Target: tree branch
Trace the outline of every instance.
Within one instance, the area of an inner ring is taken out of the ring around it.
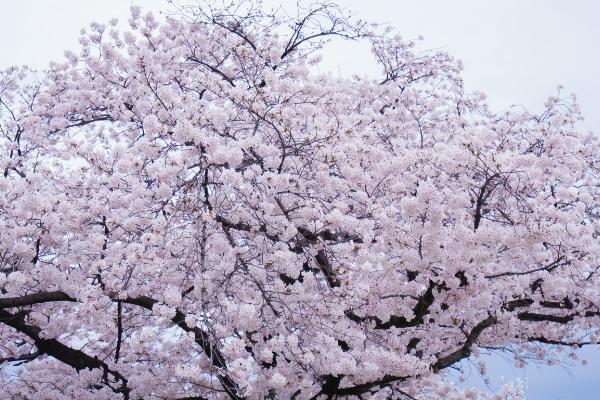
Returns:
[[[470,356],[472,347],[485,329],[494,325],[498,320],[490,314],[487,318],[476,325],[467,336],[465,343],[457,350],[445,356],[438,359],[432,366],[432,370],[436,373],[452,365],[461,360]]]
[[[45,354],[49,355],[79,371],[85,369],[99,369],[103,371],[103,381],[105,385],[109,387],[116,393],[122,394],[124,399],[129,399],[129,394],[130,390],[127,385],[127,379],[118,372],[110,369],[107,364],[95,357],[89,355],[80,350],[77,350],[67,346],[55,339],[45,339],[40,336],[41,328],[25,323],[25,313],[20,312],[12,314],[4,310],[0,310],[0,321],[32,339],[39,352]],[[115,381],[119,383],[119,387],[112,387],[109,378],[109,374]]]

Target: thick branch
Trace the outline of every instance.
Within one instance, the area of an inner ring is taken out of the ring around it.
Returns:
[[[472,347],[485,329],[494,325],[497,321],[495,317],[490,314],[487,318],[476,325],[467,336],[465,343],[457,350],[445,356],[438,359],[432,366],[432,371],[437,372],[450,366],[461,360],[470,356]]]
[[[545,314],[530,312],[524,312],[517,314],[517,318],[522,321],[545,322],[552,322],[564,324],[569,322],[573,320],[576,314],[569,314],[561,316]]]
[[[414,317],[409,320],[404,317],[392,315],[388,321],[384,322],[376,316],[369,316],[361,317],[357,315],[351,310],[347,310],[345,314],[349,319],[357,323],[361,323],[365,321],[375,322],[375,329],[390,329],[391,327],[400,328],[407,328],[416,326],[423,323],[423,317],[429,312],[429,308],[433,303],[435,299],[433,293],[433,289],[440,286],[430,280],[428,288],[419,299],[413,309]]]
[[[409,377],[402,377],[387,375],[386,374],[383,378],[375,381],[344,388],[341,388],[337,390],[336,394],[342,396],[346,396],[359,395],[364,393],[375,387],[381,386],[385,386],[390,384],[400,382],[405,380]]]
[[[217,376],[223,387],[231,399],[238,400],[244,399],[238,394],[239,390],[237,384],[226,374],[227,367],[225,359],[218,349],[212,343],[208,334],[200,328],[188,326],[185,321],[185,314],[176,309],[176,315],[172,318],[172,322],[187,332],[193,332],[196,343],[200,345],[206,355],[211,361],[213,365],[222,371]],[[8,298],[0,299],[0,311],[10,316],[11,314],[2,310],[4,308],[19,307],[50,302],[61,301],[76,302],[77,300],[63,292],[59,291],[53,292],[42,292],[14,298]],[[151,311],[154,305],[159,301],[146,296],[138,296],[140,297],[121,299],[112,299],[113,301],[136,305]],[[40,332],[38,327],[37,331],[36,335]],[[89,368],[85,364],[83,368]],[[46,354],[54,355],[50,353]]]
[[[31,305],[52,302],[66,301],[69,302],[76,302],[77,300],[61,291],[54,291],[52,292],[42,292],[10,298],[0,298],[0,309],[29,306]]]
[[[129,399],[129,394],[130,390],[127,386],[127,379],[118,372],[110,369],[106,363],[81,351],[67,346],[55,339],[45,339],[40,336],[41,328],[25,323],[25,313],[18,313],[12,314],[4,310],[0,310],[0,321],[32,339],[39,352],[49,355],[79,371],[85,369],[99,369],[103,371],[103,381],[108,386],[116,393],[122,394],[125,399]],[[112,387],[108,378],[110,374],[114,381],[119,383],[119,387]]]
[[[122,302],[118,300],[117,305],[117,342],[115,352],[115,362],[119,362],[118,361],[120,357],[120,352],[122,341],[123,328],[122,321]]]

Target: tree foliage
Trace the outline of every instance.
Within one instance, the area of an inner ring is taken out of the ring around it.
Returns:
[[[558,361],[561,349],[593,343],[600,318],[598,221],[600,154],[597,137],[574,129],[579,115],[575,101],[559,96],[550,98],[539,116],[516,107],[497,114],[488,110],[481,96],[464,91],[458,62],[441,51],[416,51],[414,42],[354,19],[334,3],[320,3],[298,8],[297,15],[264,11],[259,3],[234,1],[230,4],[205,3],[177,8],[162,21],[133,7],[129,31],[119,32],[111,25],[94,24],[81,39],[83,50],[37,76],[19,67],[0,72],[0,325],[1,389],[9,399],[281,399],[386,398],[431,399],[493,396],[454,387],[446,373],[489,348],[510,351],[519,365],[531,360]],[[314,72],[325,43],[333,38],[367,41],[380,68],[380,76],[346,79]],[[518,388],[505,387],[496,399],[518,396]]]

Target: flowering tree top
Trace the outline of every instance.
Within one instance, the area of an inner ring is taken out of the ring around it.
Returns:
[[[507,386],[497,395],[456,388],[447,378],[447,370],[489,348],[511,351],[517,365],[532,360],[559,361],[561,349],[595,343],[600,316],[598,219],[600,164],[598,138],[574,129],[579,114],[575,101],[559,96],[549,99],[540,116],[518,108],[492,114],[479,95],[464,92],[458,62],[443,52],[416,51],[413,42],[353,19],[335,4],[322,2],[298,8],[297,15],[264,12],[259,3],[236,1],[226,4],[209,3],[176,8],[163,22],[132,7],[130,31],[120,32],[111,24],[95,24],[81,37],[82,49],[36,78],[27,69],[13,68],[0,73],[0,363],[0,390],[8,399],[405,399],[517,398],[520,388]],[[343,79],[313,72],[324,44],[332,38],[368,41],[381,73],[371,78]]]

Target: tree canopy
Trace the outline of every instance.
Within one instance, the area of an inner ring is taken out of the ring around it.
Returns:
[[[0,390],[10,399],[408,399],[517,398],[521,389],[508,385],[495,395],[454,386],[447,373],[487,349],[508,351],[519,365],[534,360],[559,363],[562,351],[596,343],[600,312],[600,248],[598,241],[600,150],[597,137],[575,129],[580,115],[575,100],[560,94],[549,99],[540,115],[515,107],[499,113],[488,110],[482,95],[464,91],[460,63],[442,51],[423,51],[391,30],[358,21],[335,3],[322,2],[298,7],[297,14],[265,11],[257,1],[177,6],[162,20],[133,6],[128,31],[97,23],[81,37],[82,50],[39,75],[17,67],[0,72]],[[380,70],[378,76],[346,78],[318,73],[314,67],[330,39],[367,41]]]

